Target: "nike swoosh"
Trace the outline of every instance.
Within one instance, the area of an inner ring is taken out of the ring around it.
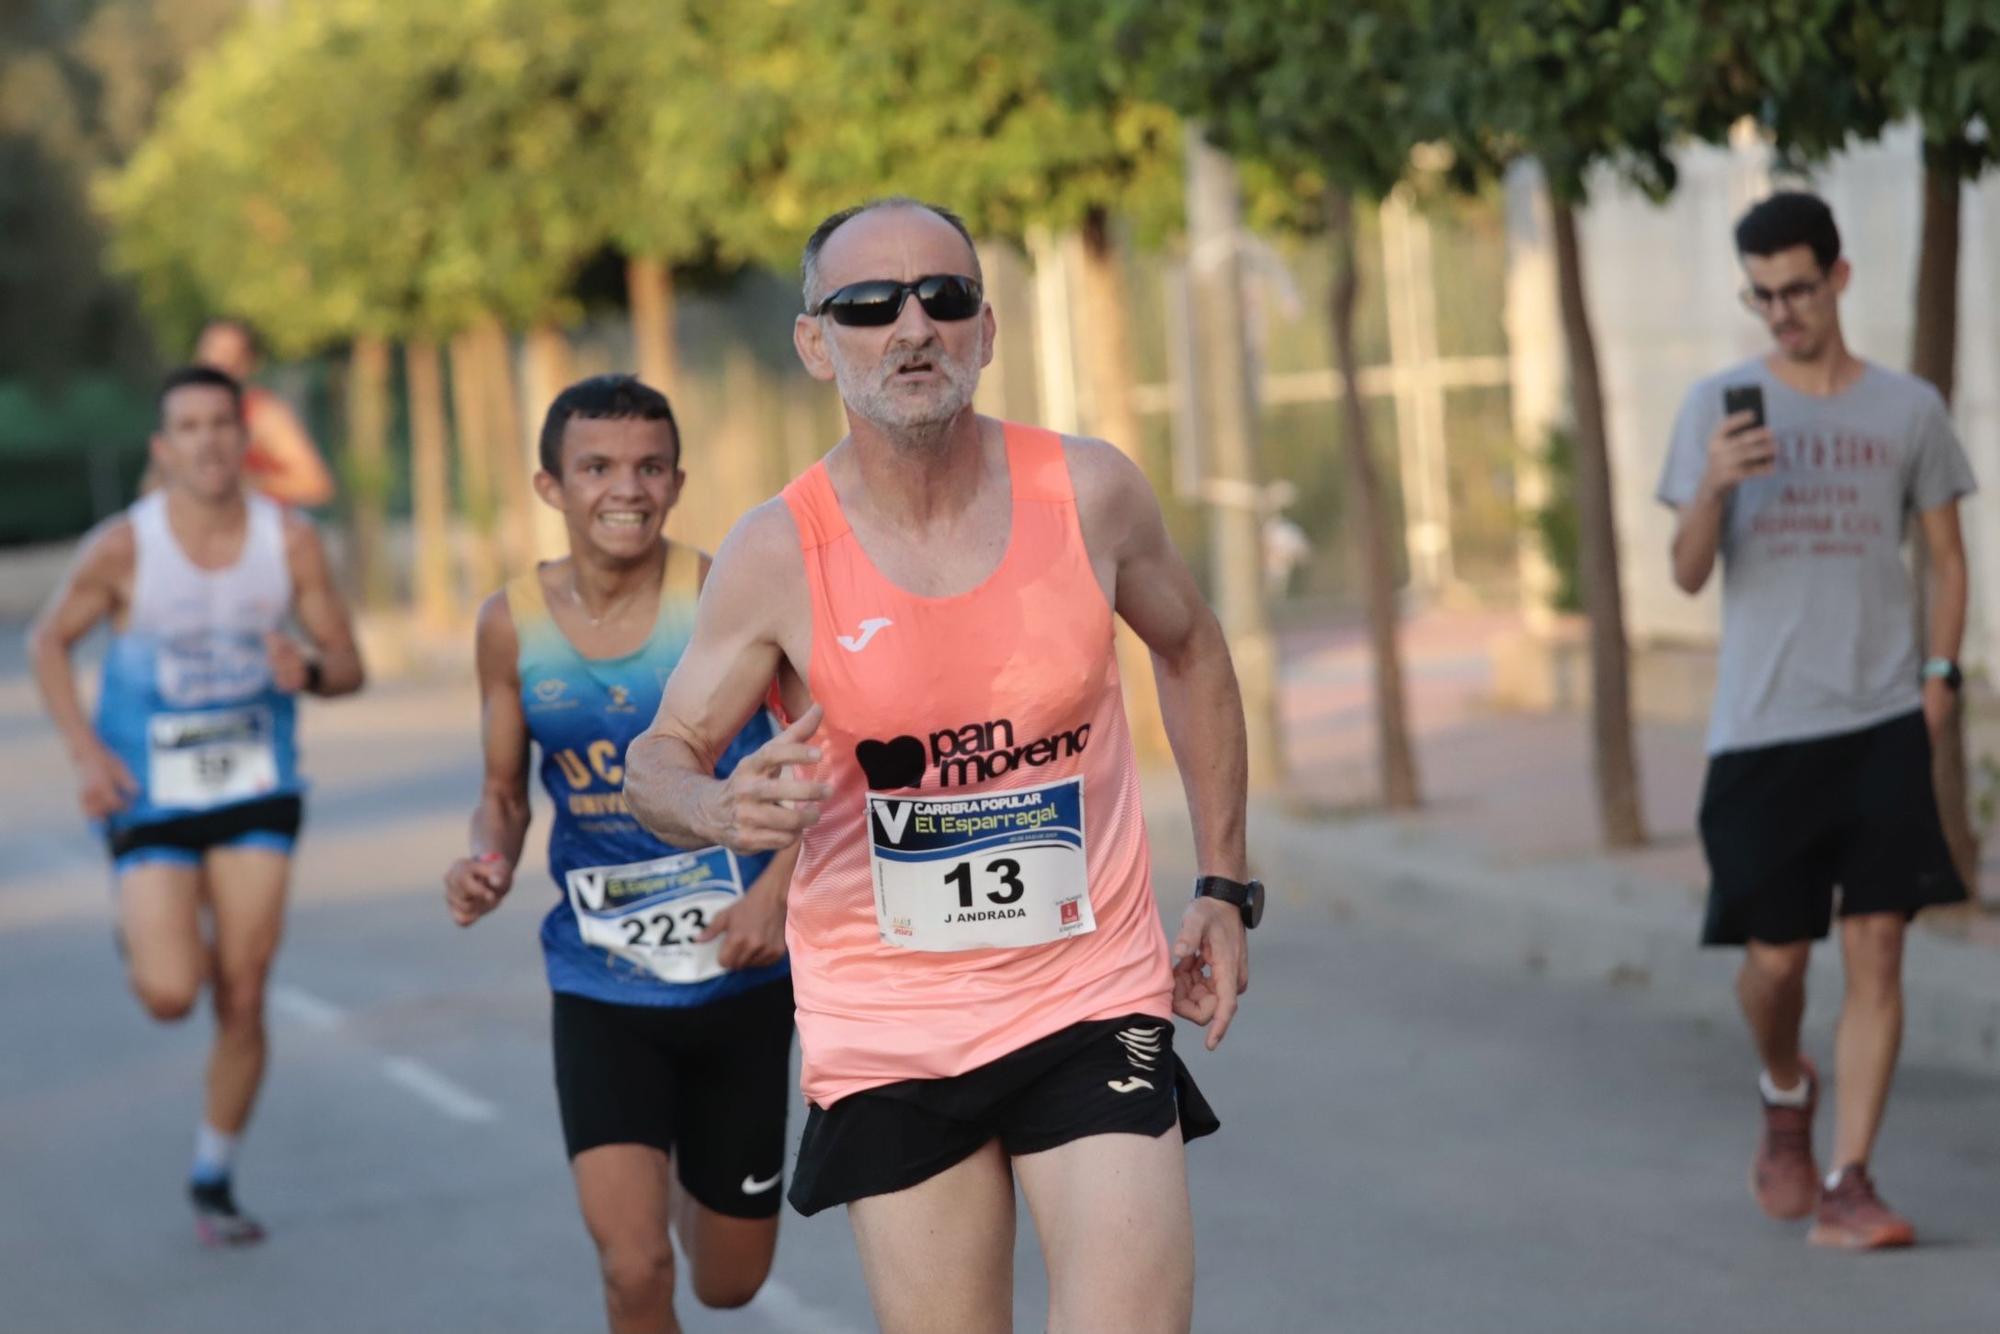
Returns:
[[[836,637],[841,646],[849,652],[857,653],[863,650],[879,631],[892,625],[893,620],[878,617],[865,620],[860,625],[861,633],[857,636],[840,635]]]
[[[1135,1076],[1121,1081],[1107,1081],[1108,1086],[1115,1092],[1123,1094],[1134,1092],[1141,1088],[1151,1089],[1155,1086],[1146,1080]]]
[[[760,1181],[752,1175],[746,1175],[741,1184],[741,1191],[747,1195],[754,1195],[763,1193],[768,1191],[778,1184],[783,1174],[779,1173]]]

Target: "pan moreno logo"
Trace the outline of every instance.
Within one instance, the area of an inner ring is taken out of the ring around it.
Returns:
[[[934,768],[941,788],[970,786],[1080,755],[1088,745],[1091,729],[1088,723],[1023,743],[1018,740],[1013,722],[1003,718],[930,732],[927,739],[905,734],[886,741],[865,739],[854,748],[871,790],[886,791],[920,786],[927,772]]]

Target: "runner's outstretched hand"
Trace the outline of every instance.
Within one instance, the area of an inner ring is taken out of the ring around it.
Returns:
[[[1207,1027],[1206,1048],[1213,1051],[1224,1038],[1238,1006],[1238,997],[1248,989],[1247,932],[1237,906],[1212,898],[1198,898],[1188,907],[1173,947],[1173,1010],[1178,1016]]]
[[[465,857],[454,862],[444,877],[446,906],[455,923],[461,927],[469,926],[499,906],[511,887],[515,867],[499,853],[487,853],[476,857]]]
[[[787,848],[819,820],[820,803],[832,793],[829,784],[791,776],[788,767],[815,765],[821,757],[820,749],[808,743],[822,722],[823,710],[816,704],[737,766],[711,799],[704,813],[706,826],[716,831],[716,841],[741,855]]]

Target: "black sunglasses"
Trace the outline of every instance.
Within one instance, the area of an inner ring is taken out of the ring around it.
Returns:
[[[937,322],[957,322],[977,316],[984,300],[980,282],[957,274],[927,275],[909,283],[892,280],[869,280],[846,285],[825,296],[808,314],[812,316],[826,315],[842,326],[878,327],[893,324],[899,317],[908,296],[914,293],[926,315]]]

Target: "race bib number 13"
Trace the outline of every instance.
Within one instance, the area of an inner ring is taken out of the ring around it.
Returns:
[[[1027,947],[1088,933],[1096,929],[1087,884],[1081,777],[1031,787],[956,797],[905,797],[868,793],[869,846],[881,940],[902,948],[932,951]]]
[[[149,799],[159,807],[198,810],[256,797],[275,790],[279,780],[270,710],[254,707],[235,710],[156,715],[150,720],[147,786]]]
[[[689,984],[711,980],[726,971],[719,962],[722,937],[699,943],[696,939],[720,911],[743,896],[741,870],[732,852],[715,847],[639,863],[571,870],[566,877],[566,889],[583,941],[634,963],[668,983]]]

